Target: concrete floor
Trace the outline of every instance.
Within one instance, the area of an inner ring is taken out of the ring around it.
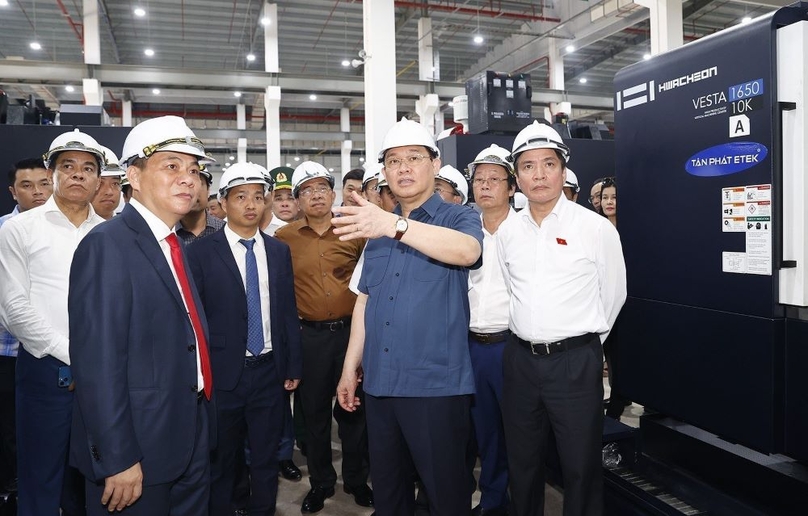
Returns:
[[[305,459],[296,449],[294,460],[303,473],[303,479],[298,482],[291,482],[281,478],[280,481],[276,513],[277,516],[299,516],[302,502],[310,488]],[[374,510],[358,506],[353,502],[353,498],[342,491],[343,484],[339,476],[335,496],[326,500],[324,509],[317,516],[369,516]],[[563,493],[548,484],[545,491],[545,516],[562,516]],[[621,421],[630,426],[635,427],[639,426],[639,417],[644,409],[638,405],[633,405],[626,408]],[[332,446],[335,468],[340,473],[341,455],[339,442],[336,434],[337,426],[334,421],[332,429]],[[473,506],[479,502],[480,494],[478,490],[472,499]],[[609,397],[609,388],[608,383],[604,377],[604,386],[605,396]],[[475,477],[479,474],[478,466]]]

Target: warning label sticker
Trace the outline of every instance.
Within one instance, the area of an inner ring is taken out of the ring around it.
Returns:
[[[721,196],[722,204],[722,233],[745,233],[745,248],[743,252],[727,251],[722,253],[722,271],[730,273],[772,275],[772,223],[771,184],[762,184],[722,188]]]

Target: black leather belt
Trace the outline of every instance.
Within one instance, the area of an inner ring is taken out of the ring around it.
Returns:
[[[599,338],[597,334],[593,333],[586,334],[569,338],[554,342],[547,343],[537,342],[530,342],[520,338],[515,333],[513,336],[514,341],[531,352],[532,354],[544,356],[554,353],[571,350],[583,347],[591,343],[594,339]]]
[[[351,322],[351,316],[329,321],[311,321],[303,319],[299,319],[301,324],[315,329],[319,331],[326,330],[333,332],[349,327]]]
[[[270,351],[257,356],[246,356],[244,363],[245,367],[253,367],[266,362],[270,361],[272,358],[272,351]]]
[[[501,342],[507,340],[510,334],[510,330],[505,330],[500,332],[490,333],[478,333],[470,331],[468,332],[469,338],[477,342],[485,344],[489,344]]]

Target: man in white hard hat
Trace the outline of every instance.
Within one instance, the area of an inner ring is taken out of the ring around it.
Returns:
[[[468,166],[475,202],[481,213],[484,238],[482,267],[469,272],[469,293],[470,317],[468,343],[474,375],[476,391],[471,411],[481,466],[479,481],[481,493],[480,503],[472,512],[473,516],[503,516],[507,514],[508,498],[508,468],[501,408],[503,378],[502,369],[502,355],[509,337],[509,296],[498,261],[496,243],[501,225],[516,218],[516,213],[510,206],[510,197],[514,194],[516,186],[512,165],[508,160],[511,152],[497,145],[491,145],[480,152]]]
[[[381,177],[378,182],[376,187],[380,197],[380,206],[384,211],[393,212],[398,203],[395,195],[390,188],[388,183],[385,177]]]
[[[120,203],[121,197],[121,179],[125,175],[125,171],[119,166],[118,159],[114,152],[107,148],[102,146],[105,157],[105,163],[102,165],[99,183],[99,187],[92,201],[93,208],[99,216],[105,220],[109,220],[115,215],[115,211]]]
[[[434,180],[440,169],[439,151],[431,134],[420,124],[402,118],[386,134],[378,160],[384,164],[384,175],[400,205],[391,214],[362,199],[359,207],[342,207],[334,209],[342,215],[332,220],[344,240],[369,238],[349,346],[337,392],[339,403],[348,412],[361,408],[362,400],[356,395],[360,380],[365,392],[373,480],[377,506],[381,514],[414,514],[413,465],[428,492],[431,515],[467,515],[471,504],[470,477],[465,465],[470,426],[469,409],[474,383],[468,348],[468,268],[479,263],[483,239],[480,220],[472,209],[444,202],[434,191]]]
[[[466,179],[460,171],[450,165],[445,165],[439,171],[435,179],[434,191],[446,202],[457,204],[466,204],[468,200],[468,184]]]
[[[578,179],[574,172],[568,168],[566,170],[566,177],[563,188],[564,194],[568,200],[573,202],[577,202],[578,196],[580,189]]]
[[[184,216],[180,220],[176,228],[176,235],[187,245],[198,239],[211,235],[222,229],[225,224],[223,220],[208,213],[207,209],[208,198],[213,178],[212,173],[206,168],[200,168],[199,178],[200,184],[196,190],[195,199],[192,209]]]
[[[43,158],[53,177],[53,194],[43,205],[29,210],[7,221],[0,229],[0,316],[2,324],[21,342],[16,368],[17,447],[18,457],[18,515],[24,516],[58,515],[66,468],[74,394],[72,387],[70,343],[78,342],[69,329],[68,302],[68,280],[73,256],[79,241],[103,221],[93,210],[91,201],[98,187],[99,175],[104,156],[98,141],[77,130],[56,136]],[[79,259],[72,268],[82,268],[86,265]],[[88,291],[83,297],[93,297]]]
[[[601,458],[602,421],[603,417],[602,342],[608,334],[626,297],[625,267],[619,236],[608,220],[567,199],[562,193],[570,151],[554,129],[537,121],[520,131],[514,140],[512,154],[518,185],[528,200],[528,207],[520,212],[514,220],[500,226],[497,239],[498,258],[510,296],[510,328],[512,335],[503,355],[503,416],[509,465],[511,502],[509,513],[518,516],[542,514],[544,505],[544,472],[548,435],[554,432],[564,483],[564,514],[568,516],[598,516],[603,514],[603,486]]]
[[[312,487],[300,507],[303,513],[314,513],[323,510],[325,499],[334,495],[337,475],[332,463],[331,434],[332,414],[338,424],[343,453],[342,476],[346,493],[351,494],[358,505],[369,507],[374,505],[374,494],[368,485],[367,434],[364,410],[350,413],[332,402],[337,380],[342,369],[352,324],[351,317],[357,296],[349,290],[349,282],[365,243],[364,239],[342,241],[335,232],[332,210],[336,197],[334,190],[335,179],[324,166],[307,160],[297,167],[292,176],[293,195],[298,199],[303,217],[279,229],[274,236],[289,245],[292,255],[297,305],[302,333],[303,361],[306,375],[295,395],[300,395],[305,424],[306,458]]]
[[[382,165],[378,163],[374,163],[366,162],[361,191],[364,198],[370,202],[377,205],[381,205],[381,199],[379,193],[378,184],[381,179],[381,175]]]
[[[214,386],[208,351],[210,342],[204,311],[184,255],[183,245],[172,229],[194,204],[199,183],[200,164],[209,161],[202,143],[180,117],[168,116],[142,121],[131,130],[125,141],[121,158],[134,194],[120,215],[101,225],[79,244],[71,270],[69,300],[71,350],[77,402],[71,439],[71,461],[86,477],[87,513],[91,516],[117,511],[125,515],[199,515],[208,513],[210,478],[210,399]]]
[[[217,340],[211,348],[211,363],[216,382],[217,445],[211,461],[211,516],[231,516],[236,472],[236,459],[243,448],[245,435],[250,447],[250,491],[248,507],[249,514],[274,515],[278,486],[278,446],[285,423],[288,399],[283,393],[297,388],[302,372],[300,329],[295,301],[291,256],[288,246],[260,232],[259,227],[266,195],[270,189],[271,178],[263,167],[252,163],[235,163],[222,174],[218,195],[227,216],[227,224],[222,230],[195,242],[188,248],[188,258],[208,320],[211,335]]]

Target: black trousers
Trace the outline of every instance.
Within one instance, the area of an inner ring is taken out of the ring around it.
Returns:
[[[471,508],[471,475],[466,462],[471,423],[469,410],[471,395],[436,397],[377,397],[366,395],[370,449],[371,467],[373,477],[374,503],[377,516],[411,516],[416,512],[413,488],[413,472],[417,471],[429,500],[429,515],[434,516],[449,516],[468,515]]]
[[[369,472],[367,431],[364,404],[354,413],[345,412],[335,401],[336,386],[341,375],[350,331],[350,326],[333,332],[328,329],[319,330],[302,326],[303,378],[296,392],[300,397],[306,428],[307,463],[312,487],[318,486],[326,488],[334,486],[337,480],[337,475],[332,463],[331,436],[332,413],[338,424],[338,434],[341,441],[343,454],[342,473],[344,484],[353,487],[366,484]],[[364,395],[361,388],[356,392],[361,399]]]
[[[0,356],[0,487],[16,478],[17,474],[15,412],[15,379],[16,357]]]
[[[590,343],[580,348],[544,356],[535,355],[512,340],[506,346],[503,357],[504,382],[502,407],[509,467],[511,502],[508,513],[514,516],[542,516],[544,512],[544,467],[548,455],[547,442],[551,432],[555,435],[564,485],[564,516],[603,516],[603,479],[601,459],[603,416],[602,350],[599,338],[594,335]]]

